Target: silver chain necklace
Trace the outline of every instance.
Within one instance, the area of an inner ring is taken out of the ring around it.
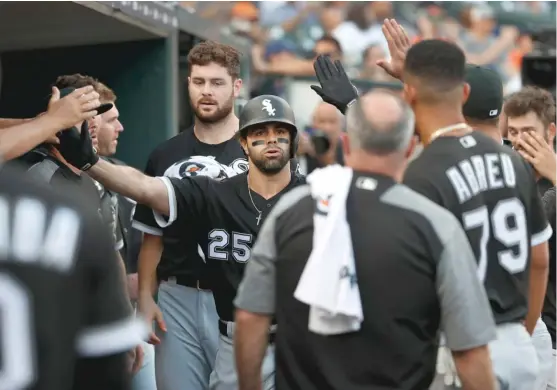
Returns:
[[[249,179],[247,179],[248,193],[252,204],[254,208],[258,213],[258,215],[256,219],[257,221],[257,226],[259,226],[262,214],[262,211],[258,209],[252,197],[251,190],[249,186]]]

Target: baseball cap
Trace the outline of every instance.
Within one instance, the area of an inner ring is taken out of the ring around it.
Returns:
[[[112,109],[113,105],[112,103],[104,103],[106,104],[101,104],[96,110],[98,115],[102,114]],[[73,92],[76,89],[72,87],[68,87],[60,90],[60,98],[62,98],[68,95]]]
[[[499,74],[492,70],[486,67],[471,64],[467,64],[466,67],[465,81],[470,85],[470,94],[466,102],[463,107],[463,112],[465,116],[473,119],[477,119],[481,120],[495,118],[499,116],[501,112],[503,104],[503,85]]]

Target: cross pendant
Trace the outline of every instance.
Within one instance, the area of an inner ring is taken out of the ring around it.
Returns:
[[[256,217],[257,221],[257,226],[259,226],[261,218],[261,214],[260,212],[257,218]]]

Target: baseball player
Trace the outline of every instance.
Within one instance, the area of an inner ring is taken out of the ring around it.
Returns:
[[[547,281],[548,263],[548,241],[552,232],[545,216],[536,190],[532,169],[515,153],[506,146],[499,144],[480,132],[476,132],[466,124],[462,112],[462,106],[469,93],[465,80],[465,57],[461,50],[453,44],[438,40],[423,41],[406,50],[409,44],[403,31],[394,20],[385,22],[384,30],[390,45],[392,59],[387,68],[399,79],[404,75],[405,97],[415,111],[417,132],[425,147],[421,155],[412,162],[405,174],[404,183],[452,212],[462,224],[478,261],[478,276],[484,283],[496,323],[498,338],[489,345],[495,372],[502,386],[509,389],[533,389],[539,369],[536,355],[530,336],[540,315]],[[524,294],[522,285],[529,285],[530,293]],[[345,91],[351,88],[350,84],[343,83]],[[328,99],[336,98],[329,94]]]
[[[31,181],[19,171],[0,167],[0,224],[3,228],[0,237],[0,358],[0,389],[7,390],[19,389],[40,390],[65,389],[128,389],[130,378],[126,353],[135,348],[147,334],[147,325],[133,317],[122,285],[120,272],[111,241],[96,209],[82,199],[68,196],[76,191],[72,187],[61,186],[62,191],[56,191]]]
[[[91,167],[88,172],[108,188],[150,206],[155,212],[155,219],[162,229],[174,224],[179,228],[194,226],[193,237],[199,244],[205,256],[210,273],[210,281],[219,318],[217,327],[221,333],[215,366],[210,381],[210,388],[220,390],[237,389],[237,384],[232,339],[234,331],[233,300],[245,266],[251,255],[251,246],[255,241],[262,222],[283,193],[304,182],[304,178],[291,172],[289,160],[295,155],[298,135],[293,112],[287,102],[277,96],[263,95],[249,101],[243,109],[240,118],[239,140],[248,158],[249,171],[221,181],[217,181],[205,176],[177,178],[159,177],[155,178],[149,177],[129,167],[115,166],[98,159],[91,147],[88,134],[82,132],[80,141],[72,145],[73,152],[68,154],[68,158],[80,167]],[[266,390],[274,387],[273,337],[271,333],[262,374]]]
[[[156,346],[156,371],[158,390],[186,389],[191,390],[204,390],[208,388],[210,374],[213,370],[218,344],[217,314],[202,253],[194,239],[196,227],[188,224],[179,227],[172,225],[163,230],[155,221],[151,207],[138,203],[132,226],[144,234],[139,262],[139,310],[150,320],[156,320],[158,325],[149,340]],[[155,148],[149,157],[145,170],[146,175],[174,178],[207,176],[220,180],[246,171],[248,166],[244,152],[234,137],[238,127],[238,119],[233,110],[235,98],[240,91],[240,53],[230,46],[210,41],[205,41],[194,46],[188,54],[189,75],[188,80],[188,93],[194,116],[194,124],[177,135],[163,142]],[[158,286],[158,308],[152,297]]]

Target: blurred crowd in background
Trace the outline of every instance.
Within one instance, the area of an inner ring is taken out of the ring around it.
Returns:
[[[202,18],[214,21],[228,32],[247,39],[251,44],[251,95],[270,94],[284,95],[284,76],[309,77],[314,75],[312,60],[316,55],[326,53],[341,61],[352,78],[380,82],[392,82],[391,78],[375,63],[388,56],[388,47],[381,30],[382,21],[386,18],[394,18],[403,25],[410,37],[415,41],[431,38],[440,38],[457,42],[465,52],[469,62],[491,67],[499,72],[503,80],[506,94],[519,90],[521,86],[520,72],[522,56],[534,50],[538,34],[553,29],[549,34],[555,39],[555,21],[556,3],[552,1],[462,2],[406,2],[374,1],[358,2],[336,1],[313,2],[307,1],[268,1],[211,2],[189,1],[179,3]]]

